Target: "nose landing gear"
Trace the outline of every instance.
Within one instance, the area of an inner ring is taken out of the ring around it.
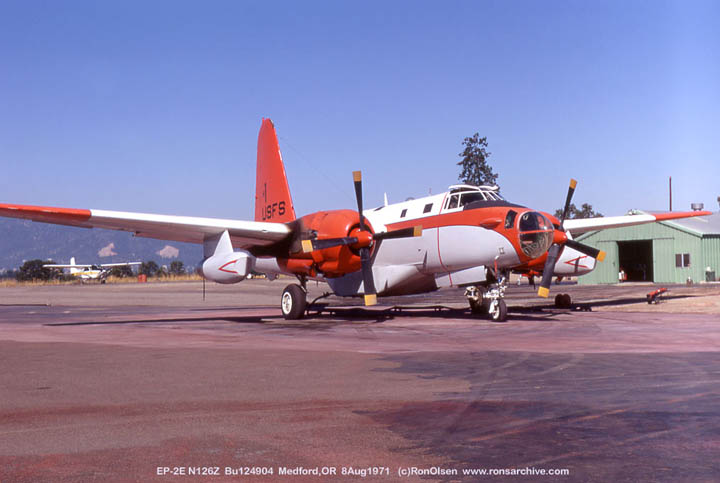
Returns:
[[[479,315],[487,315],[489,319],[495,322],[503,322],[507,320],[507,307],[503,297],[507,286],[507,278],[505,274],[501,274],[499,278],[491,277],[496,282],[480,285],[470,286],[466,288],[465,295],[467,297],[472,313]]]

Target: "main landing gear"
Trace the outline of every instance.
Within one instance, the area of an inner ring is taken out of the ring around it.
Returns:
[[[307,292],[306,285],[307,279],[304,277],[298,277],[300,284],[293,284],[289,285],[283,290],[281,298],[281,311],[285,320],[296,320],[304,317],[307,305]]]
[[[472,313],[479,315],[487,315],[489,319],[495,322],[503,322],[507,320],[507,307],[504,298],[504,293],[507,286],[507,278],[506,274],[501,274],[497,279],[493,276],[487,278],[496,281],[482,285],[471,286],[466,289],[465,294],[469,302]]]

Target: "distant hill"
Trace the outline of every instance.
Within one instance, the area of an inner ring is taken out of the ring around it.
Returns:
[[[130,233],[121,231],[79,228],[13,219],[0,219],[0,271],[17,269],[25,260],[40,259],[51,259],[58,263],[68,263],[71,257],[75,257],[77,263],[108,263],[128,261],[148,261],[153,260],[161,266],[168,265],[175,260],[181,261],[189,268],[195,268],[202,259],[202,245],[173,242],[135,237]]]

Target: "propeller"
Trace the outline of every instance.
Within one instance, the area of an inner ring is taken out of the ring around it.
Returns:
[[[362,247],[359,251],[360,254],[363,280],[365,294],[364,299],[366,307],[377,303],[376,288],[375,288],[370,256],[370,247]],[[362,179],[361,171],[353,171],[353,178],[358,210],[360,231],[367,232],[363,212]]]
[[[564,229],[564,222],[567,216],[571,202],[577,183],[576,179],[571,179],[564,207],[560,221],[559,232],[556,229],[555,236],[555,240],[548,250],[547,257],[543,270],[541,283],[537,294],[542,297],[548,297],[550,287],[556,264],[565,245],[599,261],[603,261],[605,257],[605,252],[568,238]]]
[[[364,301],[367,306],[377,304],[377,294],[372,273],[371,248],[374,242],[389,239],[394,239],[421,236],[422,232],[422,226],[417,226],[379,233],[372,233],[367,227],[363,213],[362,178],[361,171],[353,171],[353,177],[359,220],[359,231],[352,236],[333,238],[310,239],[302,240],[302,248],[305,253],[334,247],[361,244],[358,250],[361,262],[361,268],[365,292]]]

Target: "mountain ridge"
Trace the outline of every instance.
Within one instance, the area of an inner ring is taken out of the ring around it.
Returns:
[[[17,219],[0,219],[0,271],[16,270],[26,261],[34,259],[52,260],[58,263],[68,263],[71,257],[75,257],[77,263],[91,264],[154,260],[160,266],[167,265],[176,260],[182,261],[187,268],[193,268],[199,264],[202,259],[202,245],[136,237],[128,232],[94,228],[90,229],[43,223]]]

